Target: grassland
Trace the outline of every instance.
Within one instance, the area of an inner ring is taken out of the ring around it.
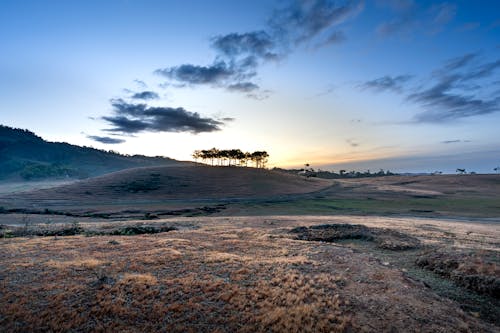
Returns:
[[[142,180],[129,177],[131,173],[113,174],[102,183],[87,181],[58,188],[8,195],[1,198],[0,237],[0,326],[2,331],[15,332],[42,331],[105,332],[109,331],[238,332],[498,332],[500,328],[500,245],[500,176],[385,177],[381,179],[345,180],[324,183],[272,174],[273,180],[257,182],[253,189],[245,186],[254,177],[192,184],[189,190],[180,188],[179,173],[160,173],[161,181],[145,193],[129,191],[113,185]],[[79,196],[90,188],[97,196],[91,199]],[[218,186],[218,197],[204,195]],[[151,170],[140,170],[139,175],[150,177]]]

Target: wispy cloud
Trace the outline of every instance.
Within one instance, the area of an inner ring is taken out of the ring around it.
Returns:
[[[399,0],[379,0],[378,3],[380,7],[388,8],[392,13],[392,18],[381,23],[377,26],[376,31],[380,36],[401,35],[406,35],[418,31],[435,34],[443,30],[446,25],[454,19],[457,10],[456,5],[444,2],[431,5],[427,7],[422,2]]]
[[[153,132],[188,132],[196,134],[198,133],[220,131],[226,120],[220,120],[207,117],[202,117],[196,112],[192,112],[188,111],[183,108],[159,107],[154,107],[144,104],[128,103],[121,99],[111,100],[114,115],[101,118],[113,127],[104,130],[106,131],[123,134],[133,134],[146,131]]]
[[[87,135],[87,138],[91,139],[91,140],[105,144],[119,144],[125,142],[125,140],[124,139],[116,138],[105,136],[99,136]]]
[[[445,144],[462,143],[468,143],[472,141],[468,140],[464,140],[457,139],[453,140],[449,140],[441,141],[441,143]]]
[[[144,81],[137,79],[136,80],[135,78],[134,83],[136,83],[138,87],[145,89],[148,87],[146,83]]]
[[[407,100],[420,105],[425,110],[414,117],[415,122],[447,122],[469,117],[488,114],[500,111],[500,97],[496,96],[490,96],[487,94],[489,83],[486,79],[492,76],[496,70],[500,68],[500,60],[475,65],[474,61],[479,57],[473,53],[449,60],[441,69],[434,71],[429,85],[417,88],[407,96]]]
[[[468,53],[445,62],[442,67],[433,71],[421,86],[408,86],[408,82],[413,77],[409,75],[392,76],[388,75],[358,84],[359,89],[369,89],[376,92],[392,91],[398,93],[404,93],[405,100],[420,106],[424,110],[413,117],[413,123],[444,123],[474,116],[489,114],[500,111],[500,96],[491,93],[495,83],[490,80],[500,68],[500,60],[481,63],[478,53]]]
[[[414,77],[411,75],[407,75],[391,76],[387,75],[376,79],[367,81],[362,83],[357,87],[364,90],[369,89],[378,92],[388,91],[389,90],[395,92],[402,92],[404,85]]]
[[[354,17],[362,11],[364,7],[364,1],[339,1],[317,0],[312,1],[298,0],[282,8],[276,10],[269,21],[270,27],[281,40],[289,41],[297,45],[306,42],[310,41],[324,33],[331,35],[338,26],[349,19]]]

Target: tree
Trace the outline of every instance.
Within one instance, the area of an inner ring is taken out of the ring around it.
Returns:
[[[466,172],[466,170],[462,168],[458,168],[457,167],[456,172],[460,174],[465,174]]]
[[[500,166],[495,167],[493,170],[497,172],[495,173],[500,173]]]
[[[203,155],[201,150],[195,150],[192,155],[192,156],[195,160],[196,163],[198,160],[198,159],[202,158]]]

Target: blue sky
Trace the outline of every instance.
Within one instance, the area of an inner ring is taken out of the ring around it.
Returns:
[[[46,139],[115,150],[124,153],[168,156],[188,160],[193,150],[217,147],[223,149],[266,150],[271,154],[270,165],[288,167],[309,163],[314,167],[332,170],[343,168],[362,170],[383,168],[401,172],[454,172],[457,167],[478,172],[492,172],[500,163],[500,3],[496,1],[422,1],[400,0],[344,1],[333,0],[285,1],[20,1],[0,0],[0,124],[31,129]]]

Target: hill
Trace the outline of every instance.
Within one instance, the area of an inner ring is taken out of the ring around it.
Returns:
[[[110,151],[105,151],[87,147],[82,147],[66,143],[48,142],[30,131],[0,125],[0,181],[37,180],[52,178],[86,178],[124,169],[147,166],[170,165],[176,165],[182,162],[164,157],[148,157],[139,155],[129,156]]]
[[[332,182],[321,179],[307,179],[303,177],[263,169],[236,167],[213,167],[201,165],[191,166],[147,167],[124,170],[61,186],[21,193],[17,194],[15,199],[38,204],[44,206],[49,202],[63,202],[67,205],[78,205],[83,203],[100,202],[118,202],[144,200],[176,200],[211,199],[262,197],[312,192],[327,187]]]

